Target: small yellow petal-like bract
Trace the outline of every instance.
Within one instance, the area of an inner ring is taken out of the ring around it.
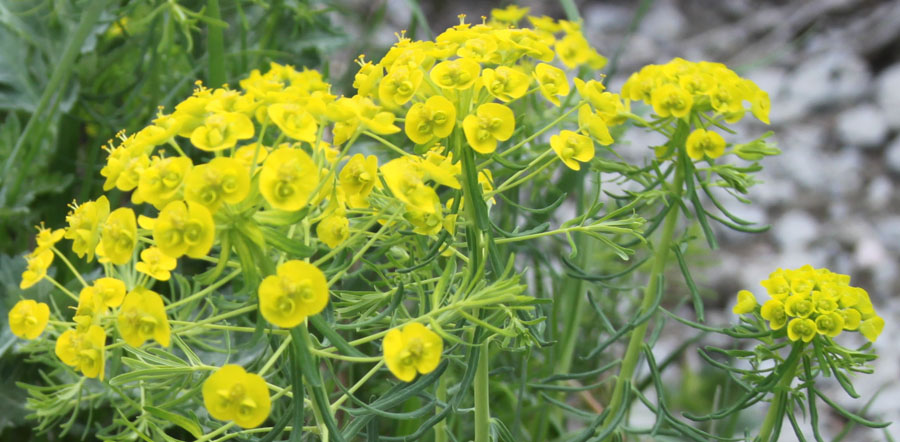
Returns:
[[[532,78],[518,68],[504,66],[500,66],[495,69],[487,68],[482,71],[482,81],[485,88],[490,94],[504,102],[508,102],[526,95]]]
[[[725,150],[725,141],[722,136],[715,132],[710,130],[700,129],[695,129],[688,137],[686,143],[686,148],[688,156],[694,160],[700,160],[706,156],[711,159],[717,158],[723,154]]]
[[[212,375],[205,380],[202,387],[202,393],[205,407],[213,418],[225,421],[233,421],[239,426],[246,428],[255,428],[262,424],[267,418],[270,412],[271,401],[265,380],[260,375],[253,373],[247,373],[240,365],[228,364],[215,371]]]
[[[341,214],[334,213],[327,216],[320,221],[316,228],[317,237],[329,247],[334,248],[346,240],[349,236],[349,221],[347,217]]]
[[[564,71],[551,65],[545,63],[541,63],[536,66],[533,74],[538,82],[540,91],[544,97],[558,107],[561,106],[559,97],[568,95],[570,91],[570,86]]]
[[[73,241],[72,249],[80,259],[87,254],[87,261],[92,262],[97,245],[100,240],[100,228],[110,213],[109,201],[105,195],[100,197],[95,201],[91,201],[78,205],[72,205],[73,209],[66,217],[69,226],[66,230],[64,237]]]
[[[110,277],[103,277],[94,281],[92,286],[93,294],[104,308],[112,308],[120,306],[126,294],[126,287],[124,282],[118,279]]]
[[[424,103],[415,103],[406,114],[405,126],[405,132],[410,139],[417,144],[424,144],[438,138],[444,138],[450,135],[456,123],[456,107],[446,98],[437,95],[428,98]]]
[[[575,170],[580,170],[580,162],[590,161],[595,156],[595,150],[593,142],[590,138],[568,130],[564,130],[559,134],[553,135],[550,140],[550,146],[568,168]]]
[[[843,317],[844,330],[857,330],[861,323],[861,315],[859,311],[855,309],[851,308],[841,309],[837,311]]]
[[[693,96],[676,84],[665,84],[654,89],[651,98],[651,103],[655,113],[661,117],[669,117],[684,118],[689,114],[693,104]]]
[[[807,318],[795,318],[790,321],[787,330],[788,338],[792,341],[802,340],[805,342],[810,342],[815,336],[817,332],[817,322]]]
[[[139,347],[147,340],[152,338],[164,347],[168,347],[170,343],[170,326],[165,312],[165,308],[161,296],[154,291],[141,287],[137,287],[125,296],[121,310],[118,315],[117,323],[120,334],[127,344],[133,347]]]
[[[579,108],[578,121],[582,131],[587,133],[595,139],[602,145],[611,145],[614,141],[609,131],[607,123],[601,115],[593,112],[588,104],[584,104]]]
[[[417,374],[427,374],[434,370],[439,364],[443,348],[443,342],[439,335],[417,322],[412,322],[400,328],[395,328],[389,331],[383,340],[383,352],[385,362],[389,369],[397,378],[406,382],[411,382]]]
[[[31,287],[39,282],[46,276],[47,270],[52,263],[54,258],[54,254],[52,250],[47,249],[41,250],[39,249],[26,256],[27,265],[26,270],[22,272],[22,277],[19,288],[23,290]]]
[[[251,138],[254,134],[254,126],[250,118],[239,112],[217,112],[206,117],[203,124],[197,127],[191,132],[190,137],[192,144],[200,150],[209,151],[219,151],[236,146],[237,141]]]
[[[865,336],[870,342],[875,342],[883,330],[885,323],[884,319],[878,316],[873,316],[862,322],[859,326],[859,332]]]
[[[479,106],[474,115],[467,115],[463,121],[463,130],[469,145],[477,152],[485,154],[491,153],[496,150],[497,142],[509,140],[515,129],[515,117],[513,112],[509,107],[495,103],[487,103]]]
[[[173,258],[178,258],[186,254],[193,258],[200,258],[206,256],[213,244],[215,237],[215,224],[209,210],[204,206],[195,202],[173,201],[162,210],[153,224],[153,238],[160,250],[165,254]]]
[[[55,352],[62,362],[82,372],[86,377],[103,379],[105,368],[105,348],[106,334],[103,328],[92,324],[84,333],[70,329],[60,335],[55,346]]]
[[[205,206],[214,214],[223,203],[236,204],[244,200],[250,192],[250,177],[243,165],[239,160],[227,157],[213,158],[209,163],[196,166],[189,173],[185,181],[185,200],[195,202]]]
[[[434,189],[424,183],[424,172],[418,165],[417,158],[410,156],[404,156],[390,161],[381,166],[381,173],[390,190],[395,197],[406,205],[408,210],[416,210],[428,213],[434,213],[440,210],[440,200]]]
[[[480,64],[474,60],[466,58],[458,58],[460,59],[442,61],[434,66],[431,71],[429,76],[432,81],[439,86],[446,89],[467,89],[471,87],[478,78],[481,68]]]
[[[816,328],[819,334],[827,335],[831,337],[835,337],[843,331],[844,327],[844,320],[842,315],[833,311],[818,315],[815,319]]]
[[[132,195],[132,200],[138,204],[148,202],[158,209],[162,209],[166,204],[177,199],[185,179],[192,168],[193,164],[190,157],[154,157],[150,165],[141,172],[139,182],[136,190]]]
[[[327,304],[329,297],[327,281],[323,272],[315,266],[307,262],[296,260],[290,260],[278,266],[276,273],[265,278],[259,286],[259,297],[260,309],[264,318],[271,323],[282,328],[292,328],[303,322],[307,317],[321,312]]]
[[[131,259],[138,239],[136,218],[133,209],[123,207],[115,210],[108,216],[102,228],[102,233],[97,252],[113,264],[122,265],[128,263]]]
[[[346,196],[348,205],[352,208],[365,208],[369,206],[368,197],[372,190],[378,182],[377,174],[378,166],[377,157],[373,155],[366,157],[361,154],[355,154],[342,169],[338,177],[340,186]]]
[[[738,314],[744,314],[753,312],[758,305],[755,297],[751,291],[747,290],[740,290],[737,295],[737,304],[733,308],[733,313]]]
[[[814,311],[814,305],[809,295],[790,295],[784,303],[786,314],[793,317],[797,317],[808,318]]]
[[[296,211],[306,206],[312,193],[318,184],[318,173],[314,162],[306,152],[298,148],[281,147],[268,155],[260,173],[259,186],[260,192],[264,198],[273,208],[288,211]]]
[[[177,266],[177,260],[165,254],[157,247],[149,247],[141,251],[141,261],[135,264],[135,270],[136,270],[160,281],[166,281],[170,279],[172,270]]]
[[[315,118],[299,104],[293,103],[277,103],[268,107],[267,112],[272,121],[289,137],[297,140],[311,143],[315,141],[318,128]]]
[[[405,65],[393,66],[381,80],[378,89],[378,94],[380,101],[389,107],[396,107],[401,106],[406,103],[414,96],[422,82],[424,74],[420,68],[411,68]]]
[[[19,300],[8,313],[9,326],[14,335],[20,338],[28,340],[34,339],[41,335],[49,320],[49,308],[47,304],[43,303],[39,303],[33,300]]]
[[[761,313],[762,318],[768,320],[771,329],[777,330],[785,326],[789,316],[786,314],[784,304],[780,301],[776,299],[771,299],[762,305],[760,315]]]
[[[53,247],[56,243],[62,239],[65,233],[65,229],[60,229],[52,230],[44,227],[43,223],[42,221],[40,226],[36,226],[38,233],[35,238],[36,245],[35,252],[45,250]]]

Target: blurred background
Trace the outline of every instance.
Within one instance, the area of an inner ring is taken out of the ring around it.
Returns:
[[[736,291],[745,288],[764,294],[757,283],[776,267],[794,268],[807,263],[853,275],[853,284],[866,288],[886,322],[873,375],[862,375],[854,382],[863,400],[850,400],[836,385],[831,392],[840,404],[856,411],[870,399],[867,416],[900,423],[900,348],[890,339],[900,333],[900,303],[895,303],[900,282],[900,191],[900,25],[900,2],[852,0],[779,1],[623,0],[619,1],[576,1],[587,35],[596,48],[611,60],[607,85],[616,92],[629,74],[649,63],[664,63],[675,57],[722,62],[755,82],[772,96],[771,127],[747,120],[737,130],[744,141],[771,129],[782,155],[764,160],[759,184],[751,189],[752,206],[735,203],[728,208],[739,216],[773,226],[769,232],[753,235],[721,230],[721,250],[710,251],[701,246],[691,251],[698,285],[707,297],[709,323],[734,322],[730,311]],[[55,434],[36,436],[30,428],[23,391],[14,385],[16,381],[37,382],[36,370],[13,351],[17,343],[6,325],[7,311],[19,297],[18,283],[37,223],[63,227],[67,203],[95,198],[102,188],[99,170],[106,158],[100,148],[120,130],[135,131],[150,122],[160,104],[168,108],[191,92],[195,80],[207,78],[205,1],[0,0],[0,245],[0,441],[63,440]],[[346,0],[323,2],[292,0],[221,1],[225,40],[229,83],[234,84],[252,69],[266,69],[270,61],[319,69],[335,83],[335,93],[349,92],[359,53],[376,60],[396,39],[394,33],[406,29],[408,37],[427,38],[458,22],[457,14],[466,13],[470,22],[509,2],[482,1]],[[632,128],[617,149],[625,158],[643,158],[657,139]],[[517,2],[533,15],[566,16],[559,2],[533,0]],[[845,440],[883,440],[900,435],[898,427],[883,432],[854,430]],[[655,351],[663,355],[681,343],[677,334],[663,337]],[[822,424],[826,435],[836,436],[844,424],[829,414]],[[39,283],[27,297],[45,296],[51,285]],[[684,365],[701,370],[701,360],[686,353]]]

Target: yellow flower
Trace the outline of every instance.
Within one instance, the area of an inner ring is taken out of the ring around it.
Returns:
[[[105,364],[105,348],[106,334],[103,328],[92,324],[84,333],[69,329],[58,337],[55,347],[55,352],[62,362],[82,372],[86,377],[103,379]]]
[[[695,129],[688,137],[686,143],[687,155],[694,160],[700,160],[706,156],[711,159],[717,158],[723,154],[725,149],[725,141],[719,134],[713,131],[708,131],[704,129]]]
[[[103,277],[94,281],[92,285],[93,294],[100,304],[105,308],[112,308],[120,306],[126,294],[126,287],[124,282],[118,279],[109,277]]]
[[[237,141],[252,138],[254,134],[254,127],[252,121],[245,114],[234,112],[221,112],[212,114],[206,117],[203,124],[193,129],[190,135],[191,143],[200,150],[209,151],[218,151],[234,147]]]
[[[311,143],[315,141],[318,127],[315,118],[301,106],[295,103],[277,103],[268,107],[267,111],[270,118],[281,130],[287,136],[294,139]]]
[[[349,237],[349,220],[343,214],[333,213],[327,216],[319,222],[316,228],[317,237],[331,248],[335,248]]]
[[[244,200],[250,191],[250,179],[246,170],[239,160],[227,157],[220,157],[212,159],[208,164],[198,165],[191,170],[185,181],[185,200],[195,202],[206,206],[211,212],[215,212],[223,203],[236,204]]]
[[[593,112],[588,104],[584,104],[579,109],[578,120],[581,130],[589,134],[603,145],[611,145],[614,141],[610,133],[606,122],[603,117]]]
[[[132,199],[137,205],[147,201],[159,210],[170,202],[178,199],[178,194],[182,184],[193,166],[191,158],[178,156],[164,158],[154,157],[150,166],[142,171],[136,191],[132,194]]]
[[[737,113],[743,110],[743,95],[738,85],[737,81],[727,81],[725,82],[719,82],[717,86],[710,94],[710,102],[714,110],[723,114],[732,114]]]
[[[303,322],[307,317],[321,312],[327,304],[329,297],[328,285],[324,273],[315,266],[306,262],[295,260],[290,260],[278,266],[276,273],[265,278],[259,286],[259,296],[260,310],[266,320],[275,325],[284,328],[292,328]]]
[[[870,342],[875,342],[883,330],[885,322],[884,319],[878,316],[873,316],[862,322],[859,326],[859,332],[865,336]]]
[[[768,320],[770,328],[774,330],[778,330],[786,325],[788,317],[783,303],[776,299],[772,299],[762,305],[760,315],[761,313],[762,318]]]
[[[296,211],[307,205],[310,196],[318,184],[318,174],[315,164],[306,152],[300,149],[282,147],[269,154],[260,174],[259,185],[260,192],[266,201],[274,208],[287,211]]]
[[[768,294],[773,298],[782,301],[784,301],[790,293],[790,286],[782,275],[772,275],[769,279],[761,281],[760,284],[766,289]]]
[[[135,269],[139,272],[146,274],[160,281],[165,281],[169,280],[171,276],[170,271],[174,270],[177,265],[177,260],[163,253],[159,247],[150,247],[143,250],[140,255],[141,261],[135,264]]]
[[[352,208],[364,208],[369,206],[368,197],[372,190],[378,182],[377,173],[377,157],[373,155],[366,157],[361,154],[355,154],[343,168],[338,177],[341,188],[346,196],[348,205]]]
[[[566,166],[573,170],[580,170],[580,166],[579,162],[586,162],[591,160],[595,154],[595,150],[593,142],[590,138],[568,130],[564,130],[559,134],[553,135],[550,140],[551,147],[556,153]]]
[[[35,226],[38,231],[35,240],[37,246],[32,254],[41,251],[52,248],[55,244],[62,239],[65,233],[65,229],[60,229],[52,230],[44,227],[43,221],[39,226]]]
[[[654,89],[651,98],[651,103],[656,114],[662,117],[667,117],[672,116],[678,118],[686,117],[690,112],[693,102],[693,97],[686,91],[677,85],[671,84],[665,84]]]
[[[383,68],[370,62],[364,62],[364,61],[361,55],[357,62],[360,66],[359,71],[355,74],[352,86],[357,89],[357,93],[362,96],[369,96],[373,91],[374,86],[380,81],[384,73]]]
[[[751,98],[751,112],[757,119],[766,124],[770,124],[769,115],[771,105],[769,96],[764,90],[757,89]]]
[[[424,75],[422,71],[418,68],[412,69],[406,66],[402,65],[391,68],[387,74],[381,79],[378,89],[378,94],[380,101],[389,107],[396,107],[401,106],[410,100],[415,94],[422,82]]]
[[[411,158],[407,156],[392,160],[381,167],[381,173],[393,195],[407,206],[407,209],[413,209],[429,213],[434,213],[440,211],[440,200],[434,189],[425,184],[421,170]]]
[[[44,249],[46,250],[40,251],[36,250],[32,253],[26,256],[27,264],[27,268],[22,274],[22,279],[20,283],[20,289],[24,290],[33,286],[43,279],[46,275],[47,270],[52,263],[54,258],[53,251]]]
[[[815,310],[819,313],[828,313],[836,311],[838,307],[838,303],[835,298],[817,290],[812,292],[812,300]]]
[[[470,88],[478,78],[481,68],[478,62],[467,58],[460,58],[453,60],[446,60],[435,65],[432,69],[429,75],[431,80],[440,87],[447,89],[456,89],[458,90]]]
[[[733,313],[738,314],[745,314],[753,312],[756,308],[758,304],[756,299],[752,292],[745,290],[740,290],[737,295],[737,304],[732,308]]]
[[[73,319],[76,324],[76,329],[80,332],[86,332],[91,324],[98,323],[100,313],[105,313],[105,306],[100,298],[95,296],[93,287],[87,286],[82,289],[79,294],[78,304]]]
[[[815,336],[817,332],[817,322],[807,318],[796,318],[791,320],[788,326],[787,331],[788,336],[791,341],[796,341],[801,339],[805,342],[810,342]]]
[[[443,348],[442,338],[418,322],[412,322],[400,328],[391,329],[384,338],[383,345],[384,360],[390,371],[399,379],[406,382],[411,382],[415,377],[417,372],[421,374],[427,374],[434,370],[439,364]]]
[[[814,311],[814,306],[809,296],[805,295],[790,295],[784,303],[786,314],[793,317],[801,317],[805,318],[810,316]]]
[[[121,144],[114,148],[104,147],[109,153],[106,164],[101,170],[101,175],[107,178],[102,189],[107,191],[115,187],[123,191],[130,191],[137,186],[140,174],[151,162],[147,154],[148,149],[154,147],[142,140],[137,140],[135,135],[127,137],[120,133]]]
[[[461,174],[461,165],[459,162],[453,163],[452,152],[445,156],[440,153],[442,147],[437,145],[424,154],[424,158],[419,161],[415,161],[416,165],[418,166],[424,180],[430,180],[442,185],[456,189],[460,189],[461,185],[458,178]]]
[[[450,135],[456,123],[456,109],[448,99],[437,95],[428,98],[424,103],[415,103],[406,114],[405,126],[405,132],[410,139],[417,144],[425,144],[436,138],[444,138]]]
[[[423,210],[413,207],[407,207],[407,210],[404,214],[404,218],[414,226],[413,231],[418,234],[425,235],[430,235],[437,234],[443,226],[442,211],[437,209],[433,210]],[[439,200],[438,207],[439,209]]]
[[[80,259],[87,254],[87,262],[92,261],[98,243],[100,239],[100,227],[109,214],[109,202],[106,196],[102,196],[95,201],[90,201],[80,205],[74,205],[66,218],[69,225],[64,237],[73,241],[72,249]]]
[[[568,69],[573,69],[583,64],[591,63],[593,69],[601,69],[606,63],[606,59],[595,52],[590,46],[581,32],[568,33],[565,37],[556,42],[555,48],[560,60]]]
[[[118,315],[117,325],[120,334],[127,344],[133,347],[139,347],[147,340],[152,338],[164,347],[168,347],[170,343],[170,326],[167,318],[163,301],[159,294],[143,287],[137,287],[125,296],[121,310]]]
[[[528,7],[520,7],[512,4],[502,9],[496,8],[491,10],[491,18],[497,21],[514,25],[527,15],[530,10]]]
[[[558,107],[561,105],[559,97],[568,95],[570,91],[570,87],[564,71],[556,67],[543,63],[539,63],[536,67],[533,74],[538,82],[541,93],[551,102]]]
[[[119,208],[112,212],[106,220],[102,229],[102,233],[97,253],[114,264],[121,265],[128,263],[131,259],[137,242],[137,226],[134,211],[130,208]]]
[[[239,426],[246,428],[256,428],[267,419],[271,406],[271,401],[265,380],[259,374],[247,373],[240,365],[228,364],[219,369],[203,382],[202,393],[205,407],[211,416],[216,419],[225,421],[232,420]]]
[[[49,320],[49,308],[47,304],[43,303],[39,303],[33,300],[19,300],[8,313],[8,319],[10,328],[14,335],[20,338],[28,340],[34,339],[41,335]]]
[[[206,256],[213,244],[215,237],[215,224],[209,210],[202,205],[193,202],[173,201],[166,206],[160,213],[153,226],[153,237],[156,244],[163,253],[173,258],[178,258],[186,254],[193,258],[200,258]]]
[[[844,320],[842,315],[833,311],[824,314],[820,314],[815,318],[815,322],[818,333],[832,337],[839,335],[844,328]]]
[[[486,103],[478,107],[475,114],[466,116],[463,122],[463,127],[466,138],[470,146],[477,152],[485,154],[491,153],[496,150],[497,142],[509,140],[515,129],[515,117],[511,109],[503,105],[495,103]]]
[[[508,102],[521,97],[525,95],[530,84],[530,77],[519,69],[514,67],[501,66],[494,69],[487,68],[482,71],[482,81],[487,91],[493,96],[504,102]]]
[[[843,321],[843,326],[844,330],[857,330],[861,323],[861,315],[858,310],[851,308],[838,310],[836,311],[841,314]]]
[[[251,144],[242,146],[235,151],[234,158],[243,164],[245,168],[249,171],[254,163],[254,157],[256,162],[255,164],[262,164],[269,152],[269,148],[258,143],[253,143]]]

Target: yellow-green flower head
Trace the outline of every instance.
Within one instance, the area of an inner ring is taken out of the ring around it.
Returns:
[[[428,98],[424,103],[415,103],[406,114],[405,126],[405,132],[410,139],[417,144],[425,144],[435,139],[448,137],[454,128],[456,121],[456,109],[450,101],[442,96],[437,95]]]
[[[118,307],[122,303],[126,293],[126,287],[124,282],[118,279],[110,277],[102,277],[93,282],[92,287],[93,295],[98,303],[105,309]]]
[[[374,91],[374,86],[383,78],[384,72],[383,68],[370,62],[365,62],[362,56],[356,61],[360,66],[360,68],[354,77],[354,80],[352,86],[357,89],[357,93],[362,96],[370,96]]]
[[[393,195],[407,206],[408,210],[414,209],[428,213],[440,212],[440,200],[434,189],[425,184],[422,172],[415,161],[407,156],[389,161],[381,167],[381,173]]]
[[[171,272],[177,265],[177,260],[165,254],[157,247],[149,247],[141,251],[141,261],[135,264],[135,270],[145,274],[159,281],[168,281],[171,276]]]
[[[571,32],[561,39],[556,42],[555,49],[560,60],[568,69],[573,69],[581,65],[587,64],[593,69],[601,69],[605,66],[607,62],[606,58],[597,53],[589,44],[581,32]]]
[[[209,151],[218,151],[234,147],[239,140],[252,138],[254,134],[254,127],[252,121],[245,114],[234,112],[221,112],[211,114],[205,118],[204,123],[193,130],[190,135],[191,143],[200,150]]]
[[[704,156],[713,159],[720,157],[725,152],[725,141],[722,136],[712,130],[696,129],[688,136],[686,143],[686,148],[688,156],[694,160],[699,160],[704,158]]]
[[[121,265],[128,263],[131,259],[137,242],[137,226],[134,211],[130,208],[120,208],[113,211],[107,218],[102,228],[102,233],[99,245],[96,253],[114,264]]]
[[[485,33],[477,33],[473,32],[469,38],[462,41],[456,53],[459,57],[471,59],[479,63],[484,63],[499,64],[500,60],[500,54],[498,50],[498,43],[496,38],[493,34]]]
[[[315,141],[318,128],[315,118],[306,110],[298,104],[294,103],[276,103],[267,108],[268,115],[284,134],[293,139],[312,143]]]
[[[335,248],[349,237],[349,221],[347,217],[342,214],[336,213],[332,213],[321,220],[316,227],[316,231],[317,237],[331,248]]]
[[[39,226],[34,227],[39,231],[35,238],[36,247],[33,253],[46,250],[52,248],[56,243],[62,239],[65,233],[65,229],[58,229],[54,230],[46,228],[42,221]]]
[[[737,295],[737,304],[732,308],[733,313],[738,314],[745,314],[750,313],[754,311],[758,305],[757,301],[753,293],[747,290],[740,290]]]
[[[303,261],[295,260],[290,260],[278,266],[276,273],[265,278],[259,286],[259,296],[260,310],[267,321],[282,328],[292,328],[300,324],[309,316],[317,314],[323,310],[327,304],[329,299],[328,285],[324,273],[314,265]]]
[[[105,366],[105,348],[106,334],[103,328],[92,324],[85,333],[70,329],[59,336],[55,346],[55,352],[62,362],[82,372],[86,377],[103,379]]]
[[[534,16],[528,16],[527,18],[534,28],[541,31],[551,34],[553,34],[561,31],[561,27],[554,18],[545,15],[540,17]]]
[[[865,336],[870,342],[875,342],[876,340],[883,330],[885,322],[880,316],[873,316],[862,322],[859,326],[859,332]]]
[[[268,155],[260,173],[259,188],[264,199],[274,208],[287,211],[296,211],[306,206],[312,193],[318,184],[318,174],[315,164],[306,152],[298,148],[281,147]]]
[[[176,120],[179,127],[178,136],[190,138],[194,130],[198,127],[204,124],[204,120],[209,114],[206,107],[212,96],[212,91],[204,86],[198,81],[191,97],[189,97],[176,105],[172,117]]]
[[[52,263],[54,258],[54,252],[46,249],[41,251],[38,250],[26,256],[27,264],[26,270],[22,274],[22,278],[19,287],[23,290],[30,288],[46,277],[47,270]]]
[[[812,300],[816,313],[830,313],[836,311],[839,305],[836,298],[825,293],[822,291],[816,290],[812,292]]]
[[[121,144],[115,148],[103,147],[110,152],[106,164],[101,170],[101,175],[107,178],[102,189],[106,192],[114,187],[124,191],[131,191],[138,185],[140,174],[151,162],[147,154],[153,146],[141,140],[137,140],[134,134],[125,138],[124,133],[120,133]]]
[[[471,88],[477,79],[481,70],[480,64],[474,60],[465,58],[461,58],[453,60],[446,60],[435,65],[432,69],[429,75],[431,80],[440,87],[447,89],[454,89],[459,90]]]
[[[462,188],[458,178],[461,174],[461,164],[458,162],[454,163],[452,153],[448,153],[446,157],[440,153],[442,147],[437,145],[425,153],[421,161],[415,161],[421,172],[423,179],[427,181],[433,181],[438,184],[457,189]],[[479,183],[482,178],[479,177]]]
[[[219,369],[203,382],[202,393],[205,407],[211,416],[216,419],[226,421],[233,421],[242,428],[255,428],[262,424],[268,417],[271,406],[271,401],[265,380],[259,374],[247,373],[240,365],[228,364]]]
[[[105,221],[109,214],[109,202],[106,196],[102,196],[95,201],[90,201],[80,205],[71,205],[72,209],[66,217],[69,226],[66,230],[64,237],[73,241],[72,249],[80,259],[87,255],[87,262],[92,261],[97,245],[100,240],[100,227]]]
[[[379,83],[378,92],[379,100],[388,107],[399,107],[406,103],[414,96],[422,82],[424,74],[420,68],[411,68],[405,65],[393,66]]]
[[[432,372],[439,364],[443,348],[443,342],[439,335],[417,322],[413,322],[402,327],[391,329],[386,335],[383,342],[383,352],[385,362],[391,372],[399,379],[406,382],[410,382],[415,378],[417,373],[424,374]]]
[[[439,207],[431,211],[421,210],[415,207],[407,207],[407,210],[404,214],[404,218],[413,225],[413,232],[423,235],[433,235],[439,233],[443,225],[443,214]]]
[[[844,328],[844,320],[842,315],[833,311],[831,312],[819,314],[815,319],[816,328],[819,334],[826,335],[830,337],[834,337],[840,334]]]
[[[506,141],[511,137],[515,129],[515,117],[513,111],[506,106],[495,103],[487,103],[479,106],[474,115],[470,114],[463,121],[463,129],[467,140],[471,148],[479,153],[488,154],[495,151],[498,141]]]
[[[180,131],[180,125],[178,120],[170,115],[163,114],[161,107],[156,119],[152,120],[154,124],[145,127],[135,134],[135,137],[138,142],[146,144],[150,146],[156,146],[167,143],[173,140],[175,136]]]
[[[778,330],[786,325],[788,318],[784,304],[780,301],[776,299],[771,299],[762,305],[760,314],[762,318],[769,321],[769,325],[772,330]]]
[[[502,9],[497,8],[491,9],[491,18],[496,21],[513,25],[515,25],[523,18],[527,15],[530,10],[528,7],[520,7],[512,4]]]
[[[137,204],[148,202],[158,209],[162,209],[167,204],[179,198],[179,190],[193,166],[191,158],[178,156],[165,158],[154,157],[149,167],[145,168],[141,173],[137,189],[132,196],[133,202]]]
[[[836,311],[842,316],[844,327],[843,325],[844,330],[848,330],[850,331],[857,330],[862,322],[861,315],[858,310],[851,308],[841,309]]]
[[[533,74],[539,84],[539,88],[544,97],[558,107],[561,105],[559,98],[569,95],[570,87],[564,71],[558,68],[545,63],[539,63],[535,68]]]
[[[254,164],[254,158],[257,165],[263,163],[269,152],[270,148],[267,147],[258,143],[254,143],[242,146],[235,151],[233,158],[238,161],[247,169],[248,173]]]
[[[664,84],[652,90],[651,103],[655,113],[661,117],[667,117],[672,116],[678,118],[684,118],[689,114],[693,104],[693,97],[686,91],[680,87],[674,84]]]
[[[790,321],[787,329],[787,333],[790,340],[793,341],[803,340],[803,342],[809,342],[814,338],[817,333],[817,322],[807,318],[795,318]]]
[[[95,296],[93,287],[87,286],[82,289],[79,294],[78,304],[73,319],[76,324],[76,329],[80,332],[86,332],[91,324],[99,324],[99,316],[106,311],[105,307],[101,299]]]
[[[720,81],[710,95],[710,102],[714,110],[723,114],[732,114],[741,112],[743,109],[743,103],[744,97],[743,90],[740,86],[740,82],[736,79],[732,81]]]
[[[170,343],[170,326],[167,318],[163,301],[160,295],[153,291],[142,287],[137,287],[125,296],[117,321],[118,329],[121,336],[127,344],[133,347],[139,347],[149,339],[153,339],[164,347],[168,347]]]
[[[340,187],[343,191],[348,205],[352,208],[364,208],[369,206],[368,197],[372,190],[378,182],[377,173],[378,168],[377,157],[373,155],[366,157],[361,154],[355,154],[342,169],[338,177],[339,179]]]
[[[10,328],[14,335],[22,339],[31,340],[40,336],[48,323],[50,314],[48,305],[44,303],[39,303],[33,300],[19,300],[8,313],[8,319]]]
[[[481,80],[486,90],[494,97],[504,102],[509,102],[524,96],[527,92],[531,82],[531,78],[518,67],[499,66],[495,69],[487,68],[482,70],[481,75]]]
[[[240,161],[227,157],[220,157],[212,159],[208,164],[198,165],[191,170],[185,181],[184,199],[204,205],[212,212],[216,212],[223,203],[236,204],[244,200],[250,192],[250,178],[246,170]]]
[[[610,133],[606,122],[602,116],[593,112],[588,104],[584,104],[579,109],[578,119],[579,125],[582,131],[596,139],[601,145],[611,145],[614,141]]]
[[[213,244],[215,237],[215,224],[209,210],[204,206],[194,202],[175,201],[168,204],[161,212],[153,224],[153,237],[156,244],[163,253],[173,258],[178,258],[186,254],[193,258],[200,258],[207,255]]]
[[[773,273],[769,279],[761,281],[760,284],[766,289],[768,294],[774,299],[784,301],[790,293],[790,286],[782,275]]]
[[[564,130],[559,134],[553,135],[550,140],[551,147],[556,153],[566,166],[573,170],[580,170],[580,162],[586,162],[591,160],[595,154],[595,150],[593,142],[590,138],[568,130]]]
[[[784,303],[785,311],[789,316],[796,317],[801,317],[805,318],[808,317],[814,313],[815,309],[812,301],[808,295],[800,295],[796,294],[788,297]]]

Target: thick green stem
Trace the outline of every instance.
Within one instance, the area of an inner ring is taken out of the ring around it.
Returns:
[[[214,23],[208,23],[207,28],[208,36],[207,45],[209,65],[208,81],[212,87],[217,88],[223,86],[226,82],[225,64],[224,55],[224,39],[222,27]],[[208,0],[207,7],[207,16],[217,21],[221,21],[221,17],[218,0]]]
[[[665,269],[676,225],[679,218],[679,207],[676,202],[680,198],[684,177],[681,167],[677,167],[672,189],[673,193],[669,201],[672,206],[666,216],[660,239],[655,246],[653,263],[651,269],[649,282],[644,292],[639,314],[642,315],[653,307],[656,295],[661,288],[658,284]],[[632,380],[640,356],[643,343],[650,321],[648,320],[637,326],[632,332],[620,370],[609,407],[611,411],[603,426],[607,427],[618,413],[619,408],[627,405],[623,401],[626,385]]]
[[[772,434],[776,426],[784,417],[788,396],[788,391],[795,376],[796,367],[801,359],[801,354],[805,345],[802,341],[798,341],[794,346],[791,353],[785,362],[787,364],[781,371],[781,377],[776,385],[774,389],[774,396],[764,420],[758,436],[755,442],[768,442],[772,439]]]
[[[475,442],[485,442],[489,441],[489,423],[490,415],[489,392],[489,346],[486,341],[481,347],[476,370],[474,382],[475,402]]]

